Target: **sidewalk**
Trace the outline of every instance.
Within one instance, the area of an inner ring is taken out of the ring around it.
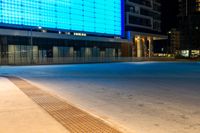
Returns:
[[[35,103],[22,92],[11,82],[8,79],[0,77],[0,133],[69,133],[65,128],[47,113],[39,106]]]

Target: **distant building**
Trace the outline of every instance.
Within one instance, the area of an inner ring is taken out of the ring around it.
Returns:
[[[156,40],[165,39],[168,37],[160,35],[161,31],[161,4],[160,0],[126,0],[125,3],[125,30],[130,41],[132,41],[132,45],[131,49],[133,54],[132,56],[141,57],[149,57],[153,56],[153,42]]]
[[[177,55],[179,51],[180,47],[180,32],[176,29],[174,28],[170,30],[168,34],[169,35],[169,39],[170,51],[169,49],[170,53],[176,54]]]
[[[178,16],[179,23],[179,27],[178,29],[180,32],[180,54],[186,57],[196,57],[200,55],[200,0],[179,0],[179,10],[180,12]]]

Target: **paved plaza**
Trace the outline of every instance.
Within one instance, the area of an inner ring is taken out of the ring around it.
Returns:
[[[126,133],[199,133],[200,129],[200,63],[196,62],[192,63],[176,62],[140,62],[136,63],[124,63],[102,64],[69,65],[36,66],[4,66],[0,67],[0,75],[5,76],[16,76],[21,78],[43,90],[58,97],[94,116],[95,116]],[[37,107],[40,113],[41,117],[46,115],[47,121],[54,125],[50,127],[61,132],[68,132],[59,123],[52,118],[43,110]],[[8,86],[1,87],[2,92],[5,92],[6,94],[1,93],[1,98],[14,99],[19,99],[11,95],[7,96],[2,96],[10,94],[14,90],[24,95],[14,84],[10,83],[11,84],[9,89]],[[8,112],[7,107],[12,105],[8,105],[5,109],[1,108],[0,120],[2,121],[3,113]],[[1,86],[9,81],[5,78],[1,78]],[[26,97],[27,101],[36,107],[36,104]],[[24,106],[24,104],[19,104],[18,107]],[[45,125],[44,121],[38,120]],[[10,130],[15,127],[11,126]],[[0,132],[2,127],[0,126]]]

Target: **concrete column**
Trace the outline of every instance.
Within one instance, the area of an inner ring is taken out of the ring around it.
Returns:
[[[132,55],[133,57],[137,57],[137,41],[135,37],[135,35],[132,39]]]
[[[139,38],[137,40],[137,57],[142,57],[143,53],[142,40],[143,39]]]
[[[147,38],[145,37],[143,41],[143,48],[144,52],[143,50],[144,57],[146,57],[148,52],[147,42]]]
[[[132,54],[132,57],[136,57],[137,55],[137,49],[136,45],[137,45],[135,41],[132,43],[132,52],[131,50]]]
[[[149,38],[148,42],[149,40],[149,57],[152,57],[153,55],[153,38]]]

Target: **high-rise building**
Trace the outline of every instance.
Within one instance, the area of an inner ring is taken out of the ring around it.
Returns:
[[[160,32],[161,30],[161,4],[159,0],[126,0],[126,30],[132,30],[142,32],[140,31],[150,32],[154,31],[156,32]]]
[[[131,50],[132,49],[134,54],[133,56],[141,57],[152,56],[153,54],[153,41],[161,39],[166,39],[167,37],[160,35],[161,31],[161,4],[160,0],[126,0],[125,13],[125,18],[126,16],[125,23],[125,29],[127,33],[128,38],[133,42]]]
[[[36,0],[0,0],[0,62],[2,57],[6,63],[11,64],[18,62],[25,63],[31,61],[38,63],[41,60],[48,58],[71,57],[71,58],[82,57],[112,57],[121,56],[121,44],[125,45],[129,42],[125,39],[122,39],[124,35],[124,0]]]
[[[181,55],[188,57],[195,57],[200,55],[200,0],[179,0],[179,10],[180,12],[178,16],[179,24],[180,38],[180,51]]]
[[[170,48],[169,52],[171,53],[178,54],[178,52],[180,48],[180,32],[176,29],[174,28],[170,30],[168,34],[169,34],[169,38]]]

